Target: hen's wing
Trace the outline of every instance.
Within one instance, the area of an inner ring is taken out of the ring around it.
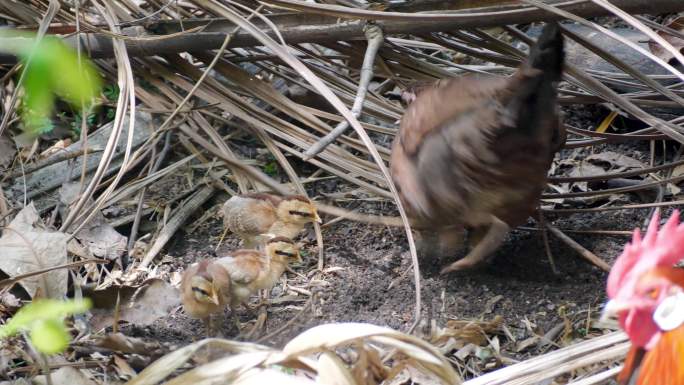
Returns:
[[[564,138],[559,122],[555,83],[559,79],[562,62],[562,38],[556,29],[548,27],[527,61],[512,78],[470,76],[444,81],[431,88],[421,90],[402,118],[399,134],[393,145],[391,163],[392,174],[403,202],[412,215],[436,225],[463,224],[476,226],[488,223],[492,214],[513,226],[524,220],[535,208],[546,178],[546,174],[554,153]]]

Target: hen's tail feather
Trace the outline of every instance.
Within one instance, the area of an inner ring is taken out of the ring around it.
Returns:
[[[558,23],[554,22],[549,22],[544,27],[541,34],[536,43],[531,49],[527,61],[529,67],[540,70],[553,81],[560,81],[565,57],[564,48],[564,41]]]

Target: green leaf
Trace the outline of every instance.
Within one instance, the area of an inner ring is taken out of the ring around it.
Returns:
[[[86,111],[92,107],[99,97],[102,86],[101,77],[91,62],[84,57],[80,61],[76,52],[59,38],[51,36],[45,36],[37,45],[34,34],[3,29],[0,33],[0,52],[5,52],[17,55],[24,65],[24,94],[22,118],[28,134],[39,134],[48,126],[45,121],[50,119],[54,106],[55,95],[59,96],[70,104],[74,108],[80,110],[84,106]],[[32,61],[26,65],[30,57]]]
[[[277,175],[278,171],[278,166],[276,162],[273,161],[266,164],[263,169],[266,174],[270,176],[274,176]]]
[[[17,333],[21,330],[31,330],[36,322],[48,320],[57,320],[61,323],[63,318],[68,315],[82,313],[86,311],[91,307],[91,303],[90,299],[86,298],[81,300],[67,300],[63,301],[51,299],[45,299],[37,300],[24,306],[4,325],[0,327],[0,338],[5,338],[13,335]]]
[[[67,348],[71,338],[63,323],[55,319],[49,319],[36,321],[31,330],[29,335],[31,342],[37,350],[45,354],[54,354],[62,352]]]
[[[117,100],[119,96],[119,90],[118,85],[114,84],[108,84],[104,87],[103,92],[104,96],[110,101],[113,102]]]

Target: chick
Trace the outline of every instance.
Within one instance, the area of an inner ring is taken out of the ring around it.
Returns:
[[[557,24],[549,23],[517,72],[512,77],[467,76],[442,80],[430,85],[420,84],[403,97],[408,105],[393,145],[390,164],[392,176],[407,214],[428,230],[422,233],[421,251],[441,257],[446,256],[460,243],[464,229],[472,230],[469,237],[474,246],[467,256],[445,267],[442,273],[470,268],[479,264],[501,244],[510,227],[524,223],[537,207],[540,195],[546,184],[546,175],[555,154],[565,142],[565,132],[561,123],[557,103],[557,83],[561,78],[564,56],[562,35]]]
[[[181,298],[185,312],[192,317],[201,319],[205,322],[207,336],[214,335],[214,329],[211,317],[214,314],[222,312],[228,302],[231,288],[231,280],[228,272],[223,266],[216,264],[214,260],[207,259],[193,265],[186,269],[182,276],[181,285]]]
[[[184,272],[181,284],[181,298],[186,313],[193,317],[204,320],[208,335],[213,335],[212,315],[222,312],[226,305],[230,307],[234,320],[239,328],[235,311],[238,305],[242,305],[249,309],[247,302],[250,296],[260,290],[270,290],[275,284],[291,262],[301,263],[301,258],[298,247],[291,239],[283,237],[273,237],[266,234],[261,236],[265,238],[272,238],[265,244],[264,251],[243,249],[234,251],[228,255],[217,259],[205,260],[191,266]]]
[[[243,249],[253,249],[260,245],[260,234],[268,233],[278,236],[293,239],[298,235],[306,224],[312,222],[321,222],[314,204],[308,198],[298,195],[290,195],[281,197],[276,195],[265,193],[256,193],[233,196],[225,203],[222,210],[224,226],[244,240]]]
[[[229,255],[216,260],[213,262],[229,274],[231,284],[229,298],[227,302],[231,309],[234,320],[238,326],[235,310],[240,304],[248,308],[247,302],[250,296],[260,290],[270,290],[276,283],[287,267],[289,263],[301,263],[301,258],[298,247],[291,239],[284,237],[276,237],[271,239],[265,244],[264,251],[252,250],[236,250]]]

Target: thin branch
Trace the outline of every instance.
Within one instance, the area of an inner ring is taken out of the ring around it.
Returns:
[[[557,228],[547,223],[545,227],[561,240],[564,242],[584,258],[590,262],[603,270],[607,272],[610,271],[610,265],[601,259],[593,253],[584,247],[562,232]]]
[[[518,6],[516,7],[494,7],[477,9],[478,13],[461,12],[440,18],[433,14],[415,14],[412,19],[394,18],[386,21],[374,14],[368,17],[376,20],[386,35],[443,32],[465,28],[483,28],[563,19],[561,17],[533,7]],[[192,51],[212,50],[220,47],[227,33],[235,28],[235,24],[225,19],[165,21],[150,24],[147,30],[156,31],[160,34],[170,34],[198,27],[205,27],[202,32],[182,34],[171,37],[159,36],[129,37],[124,42],[130,56],[145,56]],[[365,21],[358,19],[338,19],[337,17],[311,13],[282,13],[265,16],[276,25],[285,41],[291,44],[332,42],[342,40],[359,40],[364,38]],[[612,4],[632,14],[642,14],[646,13],[659,14],[684,10],[684,2],[677,0],[613,0]],[[89,48],[89,54],[94,58],[104,58],[113,56],[113,44],[109,35],[98,33],[81,33],[82,43]],[[549,1],[551,5],[564,5],[562,9],[583,17],[595,17],[610,14],[609,11],[595,4],[581,0],[577,1]],[[231,47],[249,47],[261,45],[259,41],[248,32],[238,32],[231,41]],[[0,64],[16,63],[16,58],[8,55],[0,55]],[[256,25],[272,37],[276,37],[263,22],[255,21]],[[68,43],[75,46],[79,40],[75,36],[64,38]],[[387,17],[397,13],[387,12],[376,12],[382,16]],[[67,30],[62,33],[76,32]],[[345,10],[360,11],[349,8]]]
[[[361,70],[360,80],[356,96],[351,111],[355,118],[359,118],[363,106],[370,82],[374,75],[373,67],[377,53],[384,40],[382,29],[378,26],[374,24],[368,24],[364,30],[368,43]],[[349,122],[345,120],[340,123],[330,132],[315,143],[304,153],[304,160],[309,160],[324,150],[327,146],[333,142],[346,131],[349,126]]]

